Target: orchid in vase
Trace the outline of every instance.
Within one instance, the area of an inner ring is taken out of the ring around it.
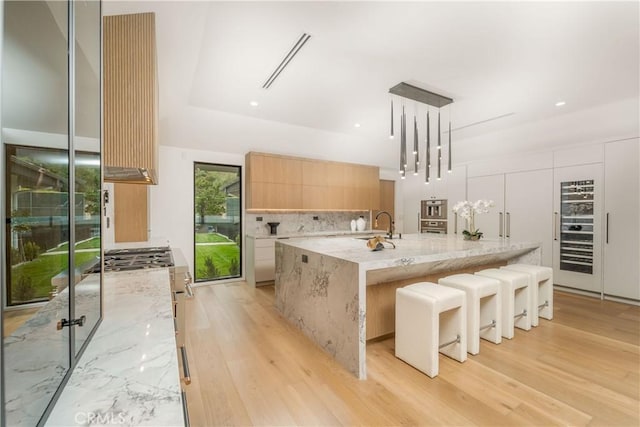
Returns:
[[[494,202],[491,200],[478,200],[475,202],[465,201],[459,201],[453,206],[452,211],[467,221],[467,228],[462,233],[465,240],[479,240],[482,236],[484,234],[475,228],[475,215],[489,212],[490,207],[494,206]]]

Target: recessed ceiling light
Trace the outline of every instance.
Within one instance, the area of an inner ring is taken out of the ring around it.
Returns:
[[[256,107],[260,104],[256,101],[250,101],[249,105],[250,104],[252,107]]]
[[[562,106],[563,106],[567,103],[564,101],[559,101],[555,103],[555,106],[559,107]]]
[[[358,128],[361,127],[360,123],[356,123],[355,122],[354,127]]]

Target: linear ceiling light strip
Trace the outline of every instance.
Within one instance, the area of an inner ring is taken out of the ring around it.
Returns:
[[[275,80],[282,72],[289,63],[301,49],[311,36],[307,33],[303,33],[296,43],[279,65],[263,85],[262,88],[267,89],[272,85]]]

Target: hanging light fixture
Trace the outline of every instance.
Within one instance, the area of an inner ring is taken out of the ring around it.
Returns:
[[[426,157],[425,178],[425,184],[429,184],[430,180],[430,170],[431,166],[430,157],[430,124],[429,111],[427,107],[426,132],[426,154],[425,159]]]
[[[438,108],[438,119],[437,154],[437,180],[441,179],[443,155],[441,128],[441,108],[452,103],[454,99],[432,92],[428,91],[407,83],[402,82],[389,89],[389,93],[404,98],[410,99],[427,105],[426,140],[426,148],[424,160],[425,166],[425,184],[430,182],[431,174],[430,170],[431,166],[430,115],[429,106]],[[406,115],[405,106],[403,102],[401,121],[400,166],[400,173],[404,179],[406,174],[407,164],[406,123]],[[414,144],[413,148],[414,160],[414,175],[417,175],[419,165],[420,165],[418,128],[416,115],[414,115]],[[451,115],[449,109],[449,128],[447,158],[447,171],[452,172],[451,125]],[[393,138],[394,129],[393,98],[391,101],[391,121],[390,138]]]
[[[417,120],[416,116],[414,114],[414,150],[413,148],[414,156],[414,175],[418,175],[419,155],[418,149],[419,149],[418,135]]]
[[[394,137],[394,116],[393,99],[391,99],[391,109],[390,128],[390,139],[393,139]]]
[[[451,142],[451,120],[449,120],[448,135],[448,173],[452,173],[452,161]]]
[[[437,146],[438,158],[437,175],[437,179],[440,180],[441,178],[441,161],[442,157],[441,138],[441,114],[439,109],[438,114],[438,141]]]

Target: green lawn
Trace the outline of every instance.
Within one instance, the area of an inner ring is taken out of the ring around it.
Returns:
[[[61,272],[68,269],[68,255],[65,253],[50,255],[41,255],[33,261],[23,263],[12,268],[11,280],[12,284],[12,294],[16,296],[18,279],[23,276],[31,279],[31,283],[34,289],[34,294],[33,299],[38,298],[46,301],[49,297],[49,293],[52,289],[51,282],[52,278]],[[86,262],[99,256],[99,251],[94,251],[76,253],[76,265],[78,266]],[[16,303],[14,297],[12,302]]]
[[[196,280],[213,279],[217,277],[208,277],[205,268],[205,260],[208,256],[212,258],[213,262],[219,273],[218,277],[225,277],[230,276],[229,268],[231,261],[234,257],[239,264],[240,260],[240,251],[238,245],[196,245],[196,264],[195,268],[196,272]]]
[[[229,242],[233,242],[225,236],[217,233],[196,233],[196,243],[208,243]]]
[[[94,237],[87,240],[75,244],[76,249],[100,249],[100,237]],[[61,245],[51,249],[51,251],[67,251],[69,246],[68,242]]]

